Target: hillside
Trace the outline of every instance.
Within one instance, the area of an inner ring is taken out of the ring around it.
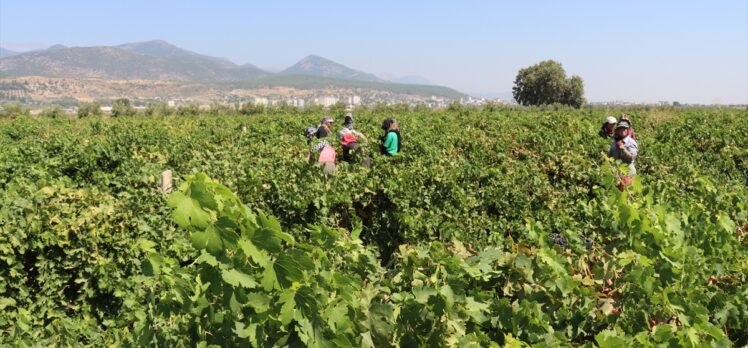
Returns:
[[[218,81],[251,79],[265,74],[258,69],[238,66],[212,58],[202,58],[198,56],[159,56],[116,47],[105,47],[71,47],[17,55],[0,59],[0,71],[6,76],[45,76],[49,77],[117,79],[129,80],[138,79],[186,81]]]
[[[264,71],[249,63],[238,65],[225,58],[208,56],[187,50],[161,40],[129,43],[116,46],[72,47],[57,45],[44,49],[22,53],[6,52],[14,55],[0,57],[0,78],[40,77],[85,80],[114,81],[124,89],[118,90],[118,95],[134,94],[125,81],[138,81],[133,84],[141,87],[143,81],[168,81],[186,83],[211,90],[218,86],[234,85],[243,88],[285,87],[301,89],[323,89],[327,88],[376,90],[401,95],[435,96],[449,98],[460,98],[467,95],[450,88],[425,84],[412,84],[388,82],[371,74],[351,68],[322,57],[310,55],[277,74]],[[170,97],[185,97],[181,95],[169,94]],[[50,95],[45,91],[45,99]],[[103,93],[95,93],[99,98]]]
[[[309,55],[290,67],[281,72],[281,74],[288,75],[304,75],[349,80],[371,81],[376,82],[382,82],[385,81],[371,74],[352,69],[348,67],[325,58],[314,55]]]

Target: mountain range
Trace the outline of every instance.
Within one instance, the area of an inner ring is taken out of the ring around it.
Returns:
[[[23,52],[16,52],[0,48],[0,77],[39,76],[57,78],[119,80],[151,80],[214,83],[232,82],[253,85],[285,85],[289,87],[324,86],[359,88],[369,88],[398,91],[409,90],[416,94],[430,94],[452,98],[458,98],[465,95],[450,88],[417,83],[409,87],[346,66],[316,55],[310,55],[278,73],[267,72],[251,64],[238,65],[227,59],[199,54],[160,40],[155,40],[114,46],[70,47],[56,45],[46,49]]]
[[[7,57],[17,55],[21,53],[19,52],[18,52],[10,50],[0,47],[0,58],[3,57]]]
[[[197,81],[201,82],[212,81],[248,80],[263,76],[265,72],[251,65],[238,66],[226,59],[206,56],[182,49],[163,41],[149,41],[145,42],[125,44],[117,46],[71,47],[56,45],[44,50],[38,50],[0,58],[0,73],[6,76],[38,76],[87,79],[93,78],[119,80],[154,80]]]
[[[288,75],[305,75],[348,80],[370,81],[379,82],[386,82],[374,75],[349,68],[343,65],[319,56],[313,55],[309,55],[290,67],[282,71],[281,74]]]

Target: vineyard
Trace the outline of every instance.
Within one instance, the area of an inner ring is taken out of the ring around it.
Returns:
[[[0,346],[321,347],[644,346],[742,346],[748,344],[748,116],[746,109],[645,108],[629,110],[542,108],[453,107],[437,111],[391,107],[355,110],[356,125],[371,141],[359,149],[371,156],[371,167],[341,162],[330,177],[306,160],[309,149],[303,130],[324,115],[319,110],[267,109],[248,115],[220,115],[67,119],[28,118],[0,119]],[[596,135],[604,116],[631,113],[640,148],[636,179],[622,192],[615,187],[626,167],[606,157],[610,141]],[[378,154],[379,124],[388,116],[399,119],[404,145],[402,153],[390,158]],[[159,189],[161,171],[173,171],[175,191],[167,195]],[[336,114],[336,131],[342,118]]]

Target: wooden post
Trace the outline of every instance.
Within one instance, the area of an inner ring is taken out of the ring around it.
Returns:
[[[166,170],[161,173],[161,188],[162,192],[169,193],[172,191],[172,171],[170,170]]]

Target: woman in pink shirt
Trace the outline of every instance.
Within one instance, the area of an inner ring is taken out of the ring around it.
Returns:
[[[332,167],[333,169],[336,159],[336,154],[335,150],[329,142],[325,138],[331,134],[331,126],[334,120],[330,117],[326,117],[321,120],[316,132],[316,136],[318,140],[311,148],[309,158],[310,162],[312,162],[316,155],[317,163],[325,164],[325,169]]]

